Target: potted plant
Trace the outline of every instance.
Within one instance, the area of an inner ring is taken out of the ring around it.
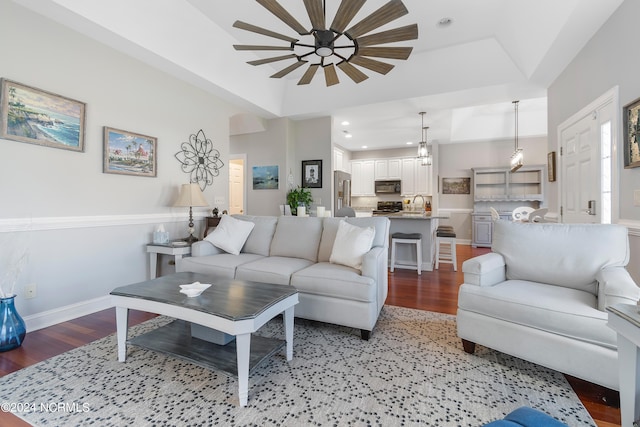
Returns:
[[[313,201],[312,197],[311,192],[308,188],[303,188],[299,186],[295,189],[290,190],[287,196],[287,203],[290,207],[293,215],[296,215],[298,205],[299,206],[305,206],[308,213],[310,205]]]

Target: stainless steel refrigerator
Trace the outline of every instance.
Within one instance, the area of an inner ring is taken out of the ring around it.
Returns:
[[[333,206],[336,211],[343,207],[351,206],[351,174],[341,171],[334,171],[334,202]]]

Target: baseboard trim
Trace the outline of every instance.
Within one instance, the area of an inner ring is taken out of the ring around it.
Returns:
[[[43,312],[28,316],[23,317],[28,332],[34,331],[60,323],[68,321],[79,317],[84,316],[106,309],[113,307],[110,296],[105,296],[97,298]]]

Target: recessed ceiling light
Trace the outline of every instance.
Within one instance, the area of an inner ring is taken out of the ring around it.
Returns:
[[[346,126],[348,126],[350,123],[347,121],[343,121],[341,124],[341,125]]]
[[[344,135],[345,133],[345,138],[352,138],[353,135],[348,132],[349,131],[343,130]]]
[[[451,25],[453,21],[452,18],[446,17],[444,17],[438,21],[437,26],[442,28]]]
[[[364,145],[361,147],[364,149],[368,148],[368,146]]]
[[[405,143],[407,144],[405,145],[411,145],[414,143],[410,141],[409,141]]]

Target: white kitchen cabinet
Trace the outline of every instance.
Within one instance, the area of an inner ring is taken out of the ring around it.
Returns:
[[[378,159],[374,160],[375,168],[375,180],[390,180],[401,179],[401,159]]]
[[[334,170],[342,171],[346,171],[346,166],[344,163],[344,153],[341,149],[334,148]]]
[[[402,196],[412,196],[416,194],[416,162],[414,158],[403,158],[402,161],[401,188]]]
[[[375,196],[375,164],[374,160],[356,160],[351,162],[352,188],[352,196]]]
[[[402,172],[401,176],[402,184],[402,195],[405,196],[423,195],[428,196],[432,195],[431,183],[432,181],[432,166],[423,166],[418,158],[402,158]]]
[[[537,165],[525,166],[513,173],[509,171],[509,168],[473,168],[474,180],[474,201],[478,202],[483,201],[519,201],[544,202],[544,174],[545,166]]]

